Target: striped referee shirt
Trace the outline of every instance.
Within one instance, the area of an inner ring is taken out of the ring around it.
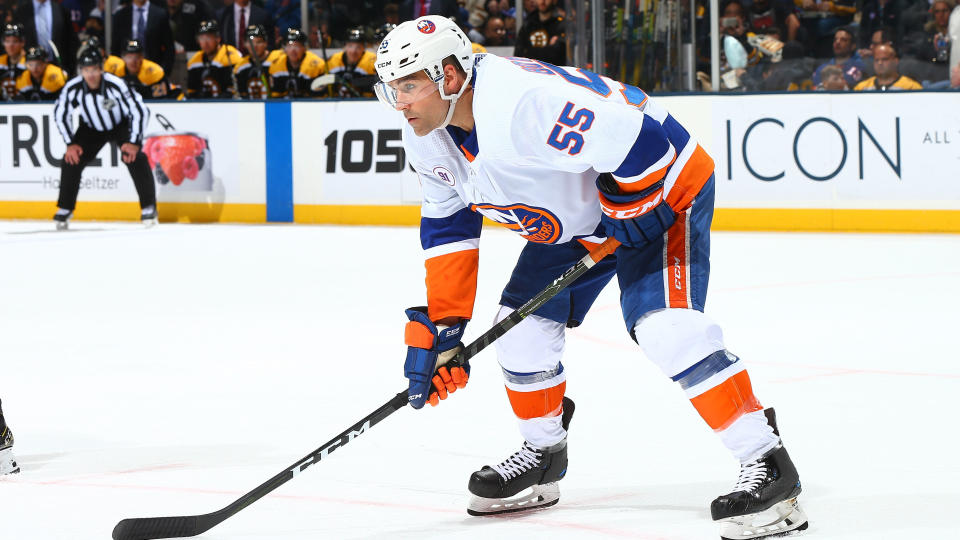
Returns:
[[[131,91],[125,82],[117,76],[104,72],[99,87],[95,90],[91,90],[79,75],[66,83],[54,107],[54,115],[57,126],[67,145],[75,144],[72,123],[72,112],[78,109],[82,122],[92,129],[101,132],[110,131],[122,123],[125,119],[129,120],[129,134],[127,141],[140,146],[149,118],[149,109],[145,106],[139,93]]]

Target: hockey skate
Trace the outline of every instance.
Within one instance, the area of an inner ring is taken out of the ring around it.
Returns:
[[[153,227],[158,224],[158,216],[157,211],[155,206],[149,206],[142,209],[141,214],[141,223],[147,228]]]
[[[67,230],[69,227],[69,221],[72,216],[72,211],[64,209],[58,209],[53,218],[55,222],[57,230]]]
[[[774,449],[758,459],[742,465],[738,481],[730,493],[720,496],[711,503],[712,519],[721,523],[721,539],[726,540],[742,540],[786,535],[795,531],[805,530],[808,526],[807,517],[796,501],[801,491],[801,485],[797,471],[783,445],[779,444]],[[771,426],[778,435],[774,410],[768,408],[765,413]]]
[[[471,475],[467,488],[472,494],[467,511],[470,515],[483,516],[530,510],[552,506],[560,500],[557,482],[565,476],[567,468],[567,439],[565,439],[549,448],[538,448],[525,441],[521,449],[495,467],[485,466]],[[574,402],[564,396],[563,403],[562,427],[567,430],[575,408]]]
[[[0,476],[8,474],[12,474],[20,472],[20,468],[14,458],[12,448],[14,441],[13,435],[9,428],[5,426],[0,434]]]

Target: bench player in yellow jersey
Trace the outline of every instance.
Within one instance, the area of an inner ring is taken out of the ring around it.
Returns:
[[[43,47],[29,47],[25,55],[27,70],[21,74],[16,83],[16,100],[29,101],[55,101],[58,97],[67,80],[67,75],[60,67],[47,61],[48,53]]]
[[[322,87],[315,90],[311,88],[311,83],[318,77],[327,73],[327,66],[323,59],[306,49],[307,37],[303,32],[297,29],[289,28],[285,34],[282,54],[275,56],[269,67],[270,85],[270,96],[276,98],[319,97]]]
[[[182,99],[182,90],[178,87],[169,82],[162,67],[158,64],[144,57],[144,51],[143,44],[138,40],[128,40],[124,46],[121,64],[104,62],[104,71],[111,73],[123,79],[131,89],[136,91],[145,99]]]

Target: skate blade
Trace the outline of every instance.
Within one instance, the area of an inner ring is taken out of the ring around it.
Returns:
[[[69,229],[69,227],[68,222],[58,222],[60,221],[56,222],[56,230],[59,231],[65,231]]]
[[[141,221],[145,228],[151,228],[155,226],[159,223],[157,218],[148,218],[150,219],[145,219]]]
[[[20,469],[13,456],[12,449],[8,448],[0,451],[0,476],[10,474],[20,473]]]
[[[721,540],[743,540],[784,536],[807,529],[808,525],[807,517],[797,503],[797,499],[793,498],[776,504],[768,510],[758,513],[732,517],[721,520]]]
[[[468,514],[475,516],[486,516],[539,509],[555,505],[559,500],[559,489],[555,481],[548,484],[533,486],[529,494],[506,499],[488,498],[472,496],[467,510]]]

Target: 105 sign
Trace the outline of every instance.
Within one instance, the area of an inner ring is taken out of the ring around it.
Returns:
[[[406,163],[400,129],[383,129],[375,130],[343,130],[342,137],[339,130],[332,131],[323,141],[326,148],[326,173],[342,172],[347,173],[367,173],[372,171],[378,173],[401,173]],[[376,156],[376,161],[374,161],[374,151]]]

